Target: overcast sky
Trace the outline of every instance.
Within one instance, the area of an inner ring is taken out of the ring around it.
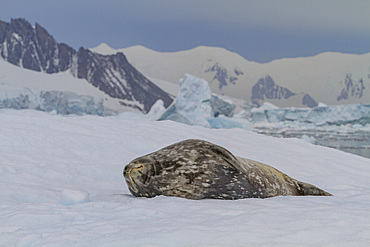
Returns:
[[[12,18],[22,17],[28,20],[33,26],[37,22],[48,30],[58,42],[65,42],[76,49],[80,47],[91,48],[96,46],[103,42],[114,48],[123,48],[135,45],[142,45],[158,51],[175,51],[189,49],[201,45],[224,47],[229,50],[238,53],[250,61],[265,62],[286,57],[312,56],[325,51],[331,51],[361,54],[370,52],[370,0],[350,0],[346,1],[338,0],[258,0],[254,1],[242,0],[98,0],[0,0],[0,19],[7,22]]]

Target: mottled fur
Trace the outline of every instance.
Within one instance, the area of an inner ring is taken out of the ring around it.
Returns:
[[[131,193],[136,196],[153,197],[159,195],[181,197],[191,199],[201,199],[205,198],[224,199],[259,198],[271,197],[281,195],[307,195],[328,196],[332,195],[312,185],[298,181],[270,166],[259,162],[235,156],[227,150],[214,144],[202,140],[190,139],[166,147],[160,150],[138,158],[130,162],[124,169],[123,173]]]

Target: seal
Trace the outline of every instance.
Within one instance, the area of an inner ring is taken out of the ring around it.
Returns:
[[[296,180],[268,165],[252,160],[235,156],[230,152],[224,148],[203,140],[189,139],[171,145],[152,153],[135,159],[125,166],[123,173],[126,182],[130,191],[134,196],[141,197],[154,197],[160,195],[174,197],[180,197],[190,199],[203,199],[207,198],[232,200],[246,198],[264,198],[282,195],[305,196],[331,196],[331,194],[320,189],[313,185]]]

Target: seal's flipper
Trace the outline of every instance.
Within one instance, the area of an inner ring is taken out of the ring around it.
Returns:
[[[309,195],[316,196],[333,196],[333,195],[315,186],[308,183],[300,182],[302,181],[297,181],[300,189],[299,191],[302,196],[311,196]]]

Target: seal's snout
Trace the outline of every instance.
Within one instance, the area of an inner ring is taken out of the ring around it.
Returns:
[[[128,164],[128,166],[127,164],[123,170],[123,175],[130,190],[131,191],[137,192],[137,189],[135,185],[136,185],[135,180],[131,177],[132,165],[133,164]]]
[[[144,167],[144,166],[140,164],[138,165],[137,165],[130,169],[128,172],[129,177],[130,177],[135,185],[136,182],[135,181],[139,179],[137,178],[140,178],[143,173],[142,172],[142,171]]]
[[[147,177],[148,177],[145,173],[145,167],[142,163],[132,162],[125,166],[123,173],[125,179],[128,186],[131,191],[137,192],[139,191],[139,187],[145,186],[145,182],[147,181]]]

